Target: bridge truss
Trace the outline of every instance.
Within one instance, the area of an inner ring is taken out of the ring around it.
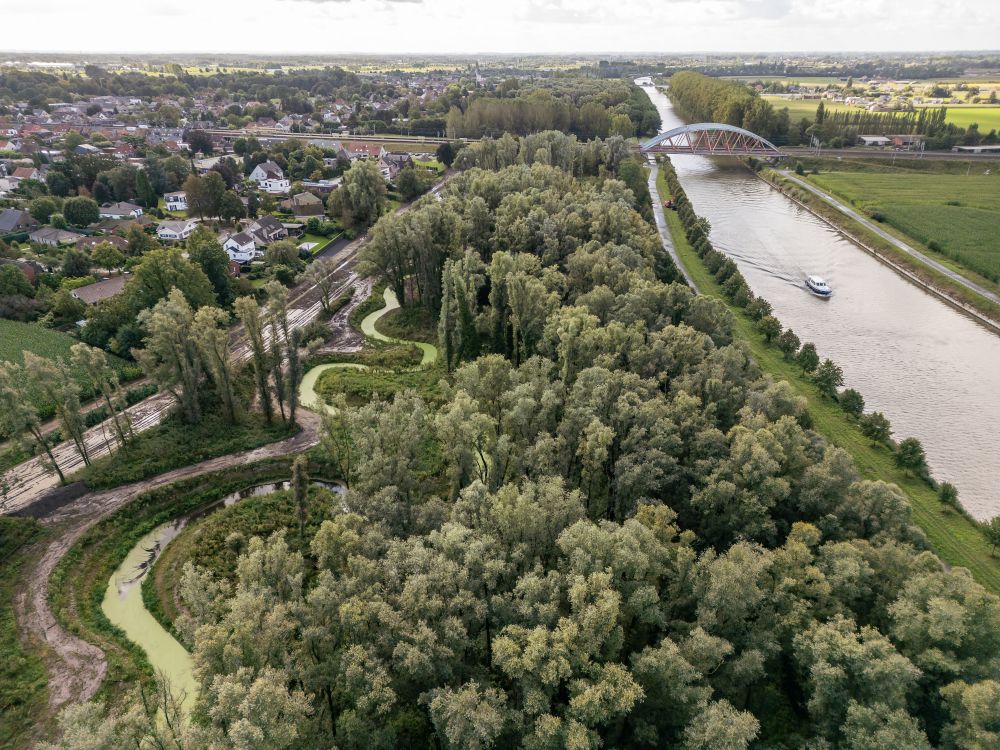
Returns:
[[[676,128],[663,132],[640,146],[641,153],[687,154],[713,156],[753,156],[769,158],[780,158],[785,155],[775,146],[765,139],[749,131],[730,125],[718,123],[697,123]]]

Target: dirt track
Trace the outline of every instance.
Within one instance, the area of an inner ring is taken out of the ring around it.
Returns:
[[[89,700],[99,688],[108,669],[105,654],[97,647],[66,631],[57,621],[49,605],[49,580],[55,567],[77,540],[91,527],[145,492],[186,479],[241,465],[247,465],[266,459],[297,454],[317,444],[320,422],[318,415],[303,409],[298,411],[298,421],[303,430],[290,438],[251,450],[210,459],[194,465],[179,468],[137,483],[106,491],[89,493],[39,519],[54,530],[51,537],[26,554],[32,560],[24,571],[24,583],[15,600],[15,615],[23,637],[33,644],[40,645],[45,653],[49,690],[48,716],[53,716],[64,704]],[[372,286],[370,280],[354,280],[355,293],[353,299],[328,322],[334,337],[324,349],[328,351],[355,351],[363,342],[363,337],[350,326],[350,314],[367,298]]]

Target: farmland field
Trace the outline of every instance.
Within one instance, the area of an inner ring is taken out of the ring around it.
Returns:
[[[817,108],[821,100],[817,99],[790,99],[778,96],[763,96],[765,100],[771,103],[776,110],[788,107],[791,122],[796,123],[804,117],[814,120]],[[826,101],[825,108],[826,112],[847,111],[853,108],[841,103]]]
[[[884,173],[846,172],[828,172],[810,176],[810,181],[860,208],[881,213],[887,223],[922,244],[936,243],[944,255],[993,281],[1000,279],[1000,173],[992,169],[990,174],[926,174],[911,172]]]
[[[53,359],[61,357],[68,361],[71,355],[70,347],[78,341],[68,334],[45,328],[40,325],[0,319],[0,361],[12,361],[23,365],[24,351],[28,350],[44,358]],[[118,357],[108,354],[108,361],[118,372],[122,380],[130,379],[138,374],[138,367],[133,363],[129,363]]]
[[[947,105],[947,122],[964,128],[973,123],[977,123],[981,132],[986,133],[995,128],[1000,130],[1000,106],[981,106]],[[791,121],[796,122],[803,117],[814,119],[820,99],[791,99],[780,96],[764,95],[764,99],[772,104],[775,109],[788,108]],[[850,107],[844,103],[826,101],[825,108],[827,112],[842,111],[863,111],[858,107]]]
[[[978,124],[980,133],[987,133],[994,128],[1000,130],[1000,106],[953,106],[947,108],[947,122],[965,128],[974,123]]]

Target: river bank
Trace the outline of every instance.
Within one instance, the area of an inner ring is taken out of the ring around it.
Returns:
[[[766,168],[755,172],[760,179],[834,229],[858,247],[890,268],[907,280],[951,306],[972,317],[975,321],[1000,335],[1000,305],[967,288],[945,274],[897,248],[889,241],[872,232],[866,227],[829,204],[807,188],[797,185],[790,178],[776,170]]]
[[[843,236],[839,231],[753,174],[740,160],[677,155],[672,161],[680,180],[697,211],[711,223],[711,243],[735,262],[753,293],[770,301],[776,317],[805,341],[812,341],[843,369],[845,386],[862,392],[869,410],[883,412],[892,424],[897,439],[914,436],[922,442],[934,477],[957,486],[961,505],[978,520],[986,520],[1000,513],[1000,499],[994,489],[1000,484],[1000,463],[996,462],[997,426],[1000,422],[1000,340],[993,331],[908,280]],[[654,100],[666,130],[682,124],[666,96],[648,85],[643,90]],[[822,275],[835,291],[831,299],[817,299],[803,286],[806,275]]]
[[[1000,561],[995,557],[978,524],[967,515],[942,503],[935,492],[927,483],[896,466],[890,448],[873,445],[861,432],[856,422],[849,418],[835,402],[824,396],[810,379],[804,376],[797,364],[786,359],[776,345],[769,345],[745,312],[731,302],[686,237],[681,221],[675,212],[668,210],[666,218],[671,237],[682,264],[702,294],[715,297],[733,314],[735,336],[746,344],[759,366],[777,380],[787,381],[797,394],[806,398],[814,428],[830,442],[848,451],[864,478],[893,482],[906,494],[913,512],[913,519],[925,533],[932,548],[948,564],[967,568],[978,582],[995,593],[1000,594]],[[662,169],[657,185],[661,195],[669,194]]]

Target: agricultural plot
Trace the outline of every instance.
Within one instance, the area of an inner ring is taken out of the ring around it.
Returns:
[[[1000,280],[1000,173],[995,169],[977,166],[978,174],[961,175],[947,174],[838,172],[814,175],[809,178],[826,190],[873,214],[880,214],[885,222],[933,250],[939,248],[943,254],[970,269],[993,281]]]
[[[51,359],[62,357],[68,361],[71,355],[70,347],[79,341],[63,332],[45,328],[40,325],[0,319],[0,361],[11,361],[23,364],[25,351],[30,351],[37,355]],[[122,376],[135,369],[135,365],[113,355],[108,355],[109,361]]]
[[[1000,129],[1000,106],[971,106],[953,105],[947,107],[947,122],[966,129],[972,123],[978,124],[980,132],[986,133],[993,129]],[[777,110],[788,108],[791,122],[798,122],[803,116],[814,120],[820,99],[790,99],[782,96],[766,95],[762,97]],[[851,107],[843,103],[826,101],[824,106],[827,112],[846,111],[862,111],[856,107]]]
[[[69,362],[71,355],[70,347],[79,342],[70,335],[34,324],[0,319],[0,361],[10,361],[23,364],[25,351],[30,351],[39,356],[50,359],[62,358]],[[140,372],[138,365],[109,354],[108,359],[123,381],[134,379]],[[52,406],[38,399],[35,404],[46,418],[51,412]],[[85,386],[82,395],[85,399],[90,397],[89,386]]]
[[[779,96],[763,96],[765,100],[772,104],[775,110],[779,110],[783,108],[788,108],[790,121],[796,123],[804,117],[814,121],[817,109],[821,99],[791,99]],[[827,112],[847,111],[853,109],[842,103],[825,101],[824,107]]]
[[[947,107],[947,122],[966,129],[971,124],[977,124],[980,132],[985,134],[994,129],[1000,130],[1000,106],[952,106]]]

